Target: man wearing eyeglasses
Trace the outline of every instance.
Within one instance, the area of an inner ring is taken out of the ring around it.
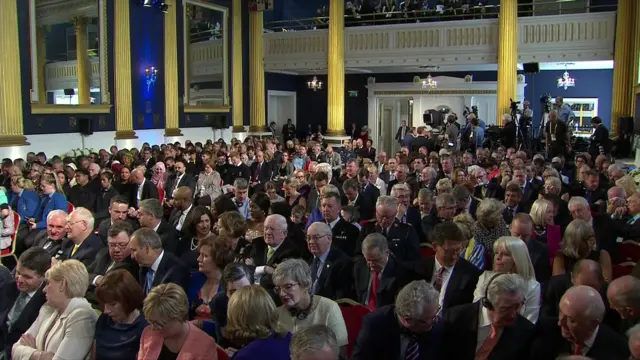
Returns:
[[[130,238],[133,232],[133,228],[127,221],[117,221],[109,228],[108,235],[108,247],[99,251],[95,259],[87,268],[89,274],[90,286],[90,290],[100,284],[107,273],[115,269],[124,269],[130,272],[134,277],[138,276],[139,265],[131,258],[131,250],[129,246]]]
[[[351,360],[420,359],[441,359],[443,332],[442,320],[437,315],[440,310],[438,303],[438,291],[422,279],[421,281],[413,281],[400,290],[394,304],[381,307],[365,317],[354,347]]]
[[[53,261],[62,261],[70,259],[74,259],[82,262],[85,266],[89,266],[94,260],[97,254],[104,246],[98,235],[94,235],[94,219],[92,213],[87,208],[77,208],[68,216],[66,225],[67,235],[67,239],[63,241],[62,245]]]
[[[307,231],[306,239],[308,248],[314,258],[310,263],[310,269],[312,282],[311,291],[313,295],[317,295],[331,299],[339,299],[346,297],[345,290],[349,283],[345,278],[349,278],[344,276],[351,262],[350,258],[342,251],[338,248],[332,246],[332,229],[327,223],[318,222],[311,225]]]

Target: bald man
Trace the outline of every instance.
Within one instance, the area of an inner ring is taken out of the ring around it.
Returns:
[[[542,360],[549,360],[554,359],[561,355],[567,354],[583,356],[596,360],[619,360],[628,359],[629,353],[628,345],[625,337],[617,333],[602,323],[606,310],[604,302],[599,292],[589,286],[579,285],[568,289],[562,297],[559,304],[559,318],[555,321],[545,319],[539,322],[539,336],[531,346],[531,359]]]
[[[632,327],[640,323],[640,280],[630,275],[628,275],[616,279],[611,282],[607,291],[607,296],[611,308],[618,312],[622,320],[620,325],[620,333],[624,334]]]
[[[193,194],[191,190],[188,186],[180,186],[174,191],[173,198],[173,209],[168,222],[171,227],[175,228],[179,236],[178,247],[174,255],[182,258],[183,254],[191,258],[187,259],[181,259],[187,264],[195,264],[197,267],[197,254],[190,250],[191,240],[195,235],[194,230],[195,226],[191,226],[186,220],[194,208],[193,201]]]
[[[137,210],[141,201],[147,199],[159,199],[158,191],[156,186],[152,183],[145,179],[145,170],[141,168],[135,168],[131,173],[131,181],[134,186],[134,191],[131,191],[130,195],[131,197],[129,203],[132,210]],[[130,215],[134,216],[137,214],[130,210]]]
[[[627,210],[625,215],[615,220],[612,220],[611,228],[614,232],[618,242],[625,240],[632,240],[637,242],[640,241],[640,193],[636,193],[628,198],[626,205]],[[617,217],[618,214],[614,212],[613,217]]]

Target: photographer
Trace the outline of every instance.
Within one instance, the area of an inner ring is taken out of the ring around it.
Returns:
[[[503,114],[502,117],[502,122],[504,126],[501,133],[501,144],[506,148],[516,147],[515,141],[516,139],[517,127],[515,122],[510,114]]]
[[[567,159],[569,154],[572,151],[571,146],[570,132],[568,130],[566,123],[558,120],[557,112],[552,110],[549,114],[549,120],[545,127],[544,134],[545,132],[546,145],[545,149],[549,158],[556,157],[562,155]]]

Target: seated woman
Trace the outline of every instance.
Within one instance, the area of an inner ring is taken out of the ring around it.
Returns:
[[[520,311],[521,314],[534,324],[538,321],[540,311],[541,299],[541,288],[539,282],[536,282],[534,268],[530,258],[527,245],[519,238],[508,236],[504,236],[497,239],[494,243],[493,251],[494,255],[493,262],[493,271],[485,271],[479,278],[474,294],[474,302],[484,298],[484,290],[489,280],[498,273],[515,273],[521,276],[525,281],[527,286],[525,296],[525,302]]]
[[[231,344],[222,336],[222,330],[227,324],[227,314],[229,298],[240,288],[254,284],[254,273],[243,263],[231,263],[224,268],[222,276],[222,284],[224,291],[215,295],[209,304],[210,308],[211,316],[216,326],[216,338],[219,345],[223,347],[227,347]]]
[[[13,241],[13,236],[15,233],[19,224],[15,224],[14,217],[14,212],[7,203],[3,203],[5,204],[0,205],[0,219],[2,227],[0,231],[0,254],[11,253],[12,249]]]
[[[184,222],[184,227],[188,230],[188,234],[193,234],[192,238],[187,241],[190,241],[189,246],[182,248],[184,249],[180,257],[184,264],[186,264],[191,271],[197,271],[198,267],[198,261],[197,261],[199,254],[198,250],[199,244],[204,239],[212,236],[213,216],[207,208],[201,205],[197,205],[189,213]]]
[[[103,313],[99,317],[96,325],[94,349],[92,355],[93,360],[136,360],[142,333],[148,324],[140,310],[144,297],[144,293],[137,280],[127,271],[123,269],[114,269],[106,274],[102,279],[100,284],[95,290],[96,298],[103,309]]]
[[[298,259],[289,259],[279,264],[273,272],[273,282],[275,286],[274,290],[284,304],[277,309],[278,319],[278,324],[288,331],[295,333],[301,328],[311,325],[320,324],[328,326],[336,335],[340,347],[348,344],[348,339],[346,327],[340,308],[336,302],[327,298],[311,294],[312,279],[309,267],[305,261]]]
[[[220,238],[230,246],[234,253],[234,262],[243,262],[250,257],[252,244],[245,239],[245,234],[247,230],[247,222],[245,218],[236,211],[229,211],[221,215],[218,219],[217,227]]]
[[[559,250],[561,241],[561,230],[559,226],[555,225],[555,216],[553,203],[545,199],[537,199],[532,205],[530,213],[534,226],[534,230],[533,239],[542,242],[548,246],[551,261],[558,250]]]
[[[20,215],[22,224],[26,224],[29,218],[36,218],[40,203],[40,199],[31,180],[26,179],[21,176],[15,176],[11,178],[10,187],[11,191],[8,195],[8,202],[12,209]]]
[[[264,236],[264,220],[268,214],[271,202],[268,196],[264,193],[256,193],[251,198],[249,208],[251,219],[247,223],[248,228],[245,236],[247,241],[251,242],[253,239]]]
[[[221,176],[215,169],[215,163],[212,161],[206,161],[203,165],[203,171],[198,176],[194,197],[198,205],[208,206],[212,206],[213,203],[218,197],[222,195],[222,191],[221,187],[222,183]]]
[[[87,358],[90,353],[93,342],[97,316],[90,304],[84,297],[89,285],[89,276],[85,266],[77,260],[68,260],[55,263],[45,274],[47,283],[44,289],[46,294],[47,302],[40,310],[38,317],[27,331],[13,347],[12,354],[12,360],[30,360],[34,359],[43,360],[61,359],[70,360],[81,360]]]
[[[143,360],[172,359],[217,360],[216,345],[215,341],[203,331],[186,321],[188,314],[188,302],[186,294],[179,285],[170,283],[159,285],[153,288],[144,300],[143,307],[144,315],[150,325],[146,327],[141,336],[140,345],[137,360]]]
[[[486,250],[490,252],[493,248],[493,243],[498,237],[510,235],[509,230],[504,220],[502,213],[505,208],[504,204],[497,200],[492,198],[485,198],[479,202],[476,214],[477,219],[474,233],[476,242],[484,246]]]
[[[467,242],[465,249],[461,254],[461,257],[468,261],[479,269],[484,271],[485,267],[485,249],[483,245],[475,241],[474,234],[474,221],[471,215],[467,213],[463,213],[454,217],[453,221],[462,232]]]
[[[596,250],[596,241],[594,229],[586,222],[582,220],[573,220],[567,227],[560,249],[555,255],[553,262],[552,275],[558,275],[567,273],[571,273],[574,266],[579,260],[586,259],[594,260],[601,265],[603,275],[606,281],[612,281],[612,264],[610,254],[605,250]]]
[[[233,360],[290,360],[289,347],[292,335],[278,325],[278,316],[275,304],[266,290],[257,284],[243,287],[236,291],[234,295],[230,297],[228,305],[228,322],[223,331],[224,337],[230,340],[238,350],[233,356]]]
[[[197,259],[198,267],[198,272],[193,273],[187,292],[187,296],[189,301],[189,319],[194,320],[192,323],[209,334],[214,334],[215,330],[211,321],[212,317],[209,305],[210,302],[216,294],[222,291],[222,271],[226,265],[233,261],[233,254],[229,246],[222,240],[213,235],[201,240],[198,244],[198,249],[199,255]]]
[[[40,202],[39,209],[40,209],[35,217],[28,220],[28,222],[30,229],[36,229],[40,230],[46,228],[46,221],[48,213],[53,210],[59,210],[68,211],[68,205],[66,197],[62,193],[62,189],[59,185],[57,177],[51,174],[43,174],[40,181],[40,188],[44,196]]]

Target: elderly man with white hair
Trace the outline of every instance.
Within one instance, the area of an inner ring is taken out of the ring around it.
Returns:
[[[432,285],[423,280],[408,283],[399,293],[394,304],[381,307],[364,318],[361,330],[358,335],[351,359],[356,360],[416,359],[441,359],[442,343],[442,322],[437,315],[439,311],[438,299],[439,295]]]
[[[377,201],[375,209],[375,214],[376,220],[365,224],[361,230],[356,252],[360,251],[362,243],[367,236],[373,233],[378,233],[383,235],[387,240],[390,251],[395,255],[398,260],[407,262],[420,260],[420,240],[418,234],[411,225],[402,222],[397,218],[398,208],[400,207],[398,198],[390,196],[380,196]]]
[[[519,313],[524,302],[525,282],[521,276],[516,274],[498,273],[489,279],[484,289],[482,300],[469,304],[461,305],[450,308],[444,314],[445,341],[443,348],[446,359],[467,360],[501,360],[524,359],[528,358],[529,345],[534,333],[534,325]]]
[[[422,231],[421,226],[421,219],[419,210],[411,206],[411,198],[416,197],[412,195],[413,189],[408,183],[394,184],[389,195],[398,199],[398,205],[396,217],[400,223],[406,224],[410,224],[419,235]]]
[[[256,267],[255,273],[257,278],[265,274],[271,275],[277,265],[286,259],[293,258],[301,258],[300,251],[292,241],[287,238],[288,232],[288,223],[284,216],[277,214],[266,216],[264,223],[264,237],[254,239],[251,254],[251,258],[246,260],[247,265]],[[266,281],[270,286],[270,275]]]
[[[617,333],[602,323],[606,310],[603,300],[599,292],[591,287],[582,285],[578,285],[567,290],[560,300],[559,309],[559,320],[547,319],[539,324],[539,337],[533,342],[529,359],[551,360],[562,354],[569,354],[587,357],[596,360],[619,360],[628,359],[629,351],[626,338],[622,335]]]
[[[609,177],[610,184],[615,184],[616,181],[626,175],[626,170],[625,170],[618,164],[612,164],[608,167],[607,171],[608,179]]]
[[[337,342],[335,333],[326,325],[316,324],[302,329],[294,334],[291,339],[290,345],[291,359],[294,360],[339,360],[340,348]]]
[[[572,217],[574,220],[578,219],[583,220],[593,227],[596,236],[597,250],[606,250],[609,254],[613,263],[617,263],[618,255],[616,240],[615,236],[611,231],[613,224],[609,216],[605,215],[592,214],[590,206],[588,202],[585,198],[577,196],[569,198],[568,207]]]
[[[88,266],[94,261],[97,253],[105,246],[98,235],[94,234],[94,219],[92,213],[87,209],[79,207],[75,209],[72,213],[68,215],[66,223],[67,237],[62,243],[61,247],[54,259],[61,261],[71,259],[77,260]]]

